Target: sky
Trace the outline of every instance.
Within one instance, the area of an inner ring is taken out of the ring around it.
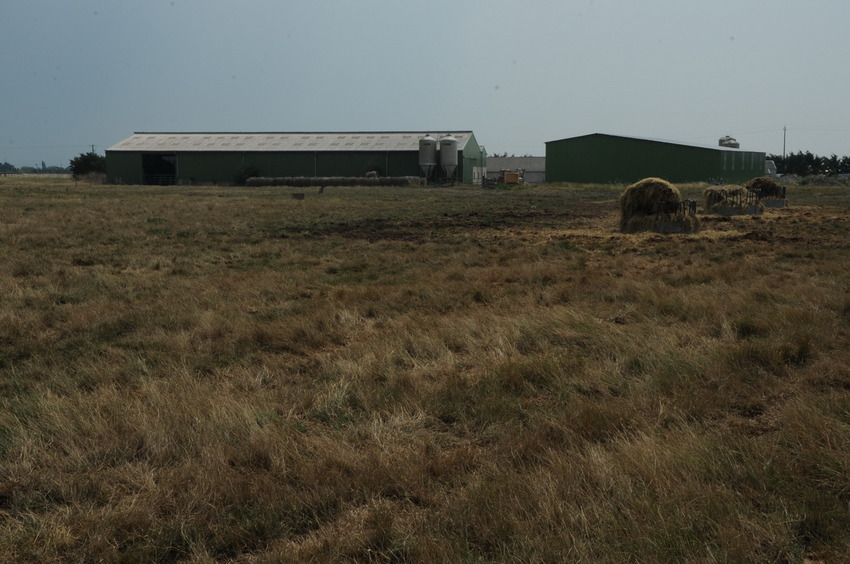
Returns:
[[[67,166],[69,160],[94,148],[99,154],[135,132],[425,131],[438,134],[471,129],[488,153],[545,156],[545,142],[597,132],[714,146],[726,134],[738,139],[742,149],[777,154],[806,151],[821,155],[850,155],[850,3],[846,0],[687,0],[429,0],[4,0],[0,16],[0,161],[20,166]]]

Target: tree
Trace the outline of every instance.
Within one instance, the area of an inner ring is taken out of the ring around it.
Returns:
[[[766,159],[773,160],[777,167],[777,173],[801,176],[834,176],[840,174],[850,174],[850,156],[838,157],[835,153],[827,157],[815,155],[808,151],[799,151],[795,153],[790,153],[784,157],[780,155],[767,154]]]
[[[823,163],[822,163],[824,167],[821,173],[826,175],[831,176],[837,175],[840,171],[840,158],[835,154],[833,154],[829,157],[823,157]]]
[[[71,160],[69,167],[74,179],[78,179],[86,174],[95,173],[106,173],[106,162],[105,157],[93,152],[83,153]]]
[[[844,174],[850,174],[850,156],[845,156],[840,159],[839,173]]]

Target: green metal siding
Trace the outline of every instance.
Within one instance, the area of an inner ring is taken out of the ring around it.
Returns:
[[[546,182],[615,183],[630,183],[648,177],[660,177],[672,182],[684,182],[716,180],[728,183],[739,183],[764,174],[764,153],[715,149],[599,134],[548,142],[546,146]]]
[[[114,152],[106,151],[106,166],[107,182],[114,184],[126,184],[135,185],[142,184],[142,166],[140,153]]]
[[[362,151],[358,152],[316,152],[316,176],[337,176],[356,177],[363,176],[370,170],[377,170],[381,176],[386,176],[387,162],[387,152],[373,152]]]
[[[182,184],[226,184],[234,182],[236,176],[243,168],[255,168],[261,176],[364,176],[369,170],[378,170],[382,176],[419,176],[418,153],[397,151],[357,152],[252,152],[248,153],[230,152],[193,152],[176,152],[178,182]],[[112,183],[143,184],[142,152],[109,152],[107,159],[107,180]]]
[[[274,177],[297,176],[315,176],[315,155],[311,152],[271,152],[255,153],[243,153],[245,167],[257,168],[260,176]]]
[[[470,136],[464,147],[459,151],[457,178],[463,183],[469,184],[473,183],[474,167],[485,167],[485,156],[472,133]],[[417,156],[417,170],[418,168],[418,154]]]
[[[179,152],[177,156],[177,168],[178,182],[186,184],[228,184],[234,182],[235,175],[242,169],[244,162],[243,155],[238,153],[225,153]]]
[[[397,151],[388,153],[388,159],[389,167],[386,173],[387,176],[419,176],[420,173],[418,152]]]

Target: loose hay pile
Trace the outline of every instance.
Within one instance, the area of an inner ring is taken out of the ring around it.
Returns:
[[[727,185],[718,187],[709,187],[703,192],[704,208],[705,212],[724,216],[743,215],[757,215],[762,213],[764,208],[759,202],[758,194],[743,186],[733,185]]]
[[[784,207],[786,204],[786,188],[778,183],[773,179],[769,177],[758,177],[747,182],[744,186],[746,189],[756,195],[764,207]]]
[[[627,187],[620,199],[621,218],[620,223],[620,230],[627,233],[642,231],[653,231],[661,233],[693,233],[698,231],[698,221],[695,214],[695,203],[687,200],[683,201],[679,191],[674,185],[660,178],[646,178]]]
[[[785,197],[785,187],[779,184],[773,179],[769,177],[758,177],[747,182],[744,186],[747,190],[757,193],[761,198],[768,197]]]
[[[704,204],[704,209],[708,210],[721,203],[725,200],[739,200],[743,197],[745,191],[743,187],[736,185],[726,185],[722,186],[713,186],[706,189],[703,193]]]

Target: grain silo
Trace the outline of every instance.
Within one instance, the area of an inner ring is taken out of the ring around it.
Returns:
[[[440,139],[439,145],[440,147],[439,153],[440,165],[446,179],[454,180],[454,176],[458,163],[458,140],[450,134],[448,134]]]
[[[730,136],[726,135],[726,136],[720,138],[718,144],[720,147],[733,148],[740,148],[740,145],[736,139]]]
[[[423,176],[426,180],[430,178],[437,165],[437,140],[429,134],[419,140],[419,165]]]

